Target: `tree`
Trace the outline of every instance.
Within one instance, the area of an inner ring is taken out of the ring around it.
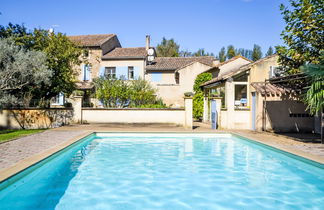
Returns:
[[[254,46],[252,52],[252,60],[255,61],[256,61],[262,58],[262,54],[261,47],[258,45],[254,44]]]
[[[229,45],[227,48],[227,54],[226,55],[227,59],[230,59],[236,56],[237,54],[235,49],[233,45]]]
[[[201,74],[200,74],[196,77],[195,82],[193,88],[195,94],[193,98],[193,117],[197,119],[201,118],[203,115],[203,104],[204,94],[200,86],[201,85],[206,82],[212,79],[212,74],[210,73],[203,73]]]
[[[198,57],[201,56],[214,56],[214,54],[213,53],[209,53],[204,50],[204,48],[200,48],[199,50],[198,48],[198,51],[194,53],[194,56]]]
[[[187,50],[182,50],[179,54],[180,57],[192,57],[193,55],[193,53]]]
[[[13,106],[29,106],[29,101],[24,101],[28,97],[30,100],[30,95],[35,89],[39,89],[44,85],[50,85],[51,81],[52,73],[46,65],[46,57],[45,53],[31,50],[27,50],[19,46],[15,46],[13,39],[7,38],[5,39],[0,39],[0,106],[1,108]]]
[[[173,40],[175,39],[171,39],[167,40],[164,36],[161,43],[157,45],[156,50],[157,56],[162,57],[179,57],[180,54],[179,51],[180,46]]]
[[[266,54],[266,56],[269,56],[274,54],[274,50],[273,50],[272,46],[270,46]]]
[[[225,47],[222,47],[218,55],[218,58],[220,62],[224,62],[226,60],[226,56]]]
[[[35,29],[32,31],[28,31],[24,25],[13,24],[9,23],[8,27],[0,26],[0,38],[13,37],[15,44],[23,47],[28,50],[34,50],[44,52],[46,55],[46,65],[52,72],[52,80],[51,84],[45,85],[35,91],[32,95],[36,95],[40,98],[44,97],[49,99],[61,92],[65,93],[66,95],[70,95],[75,88],[75,78],[76,72],[74,72],[73,68],[81,63],[80,58],[83,51],[67,38],[67,36],[61,33],[50,33],[46,30],[40,29]]]
[[[324,38],[323,34],[324,28],[324,9],[322,0],[289,0],[291,7],[287,7],[281,4],[280,9],[286,24],[284,31],[281,34],[283,41],[284,39],[285,46],[277,46],[276,50],[279,57],[279,62],[288,74],[292,74],[300,72],[300,67],[306,63],[315,64],[319,64],[324,58],[320,51],[324,49]]]
[[[311,77],[312,81],[310,86],[307,90],[305,101],[308,105],[308,108],[312,114],[316,114],[324,109],[324,59],[323,61],[322,59],[320,64],[309,64],[302,66],[301,70]],[[321,53],[324,54],[324,51]]]
[[[238,50],[238,54],[242,56],[251,60],[252,60],[252,50],[241,48]]]

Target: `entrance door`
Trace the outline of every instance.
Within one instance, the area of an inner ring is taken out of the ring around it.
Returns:
[[[256,130],[256,92],[252,92],[252,130]]]
[[[216,107],[217,109],[216,105],[217,107],[216,102],[216,100],[211,100],[211,121],[212,129],[217,129],[217,111]]]

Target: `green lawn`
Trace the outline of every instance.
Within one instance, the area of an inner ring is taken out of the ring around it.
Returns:
[[[39,129],[21,130],[16,130],[8,129],[6,130],[0,130],[0,143],[1,143],[15,139],[21,137],[36,133],[46,130],[44,129]]]

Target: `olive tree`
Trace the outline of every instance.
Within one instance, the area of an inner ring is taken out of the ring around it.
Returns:
[[[48,68],[46,64],[46,57],[45,53],[31,50],[27,50],[22,47],[15,45],[14,41],[10,37],[5,39],[0,39],[0,106],[1,108],[13,106],[21,106],[24,102],[24,98],[28,95],[33,91],[39,88],[43,85],[50,85],[51,83],[52,72]]]

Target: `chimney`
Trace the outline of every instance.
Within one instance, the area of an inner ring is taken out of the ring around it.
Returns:
[[[146,35],[146,52],[150,47],[150,35]]]

